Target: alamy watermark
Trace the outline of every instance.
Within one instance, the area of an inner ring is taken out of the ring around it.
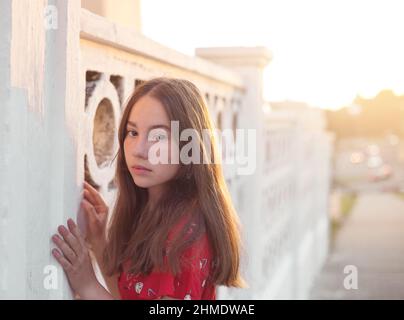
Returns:
[[[46,265],[43,270],[43,273],[45,276],[43,280],[43,286],[45,290],[57,290],[58,288],[58,270],[56,266],[54,265]]]
[[[357,290],[358,288],[358,268],[354,265],[346,265],[344,268],[344,274],[348,274],[349,275],[345,276],[343,283],[345,289],[348,290],[353,290],[351,289]]]
[[[43,20],[45,30],[54,30],[58,29],[58,10],[56,6],[54,5],[46,5],[44,9],[44,22]]]
[[[179,132],[179,121],[171,121],[170,136],[168,140],[167,132],[163,129],[158,128],[150,130],[148,137],[148,141],[155,141],[148,151],[148,159],[151,164],[179,164],[180,162],[184,164],[216,164],[235,165],[237,174],[240,175],[250,175],[255,172],[257,159],[256,140],[256,129],[236,129],[235,131],[231,129],[220,130],[216,129],[213,130],[213,137],[218,148],[217,154],[211,155],[212,131],[208,129],[202,129],[202,138],[196,129],[190,128],[185,129]],[[178,145],[179,141],[186,141],[185,145],[180,150]],[[128,132],[133,131],[128,128]]]

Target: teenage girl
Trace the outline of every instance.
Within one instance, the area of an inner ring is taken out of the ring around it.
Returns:
[[[57,247],[51,252],[64,269],[73,292],[82,299],[216,299],[216,286],[221,285],[241,288],[247,286],[240,275],[240,254],[241,248],[240,225],[229,194],[218,158],[217,144],[213,133],[214,128],[205,102],[196,86],[187,80],[161,77],[147,81],[138,86],[130,97],[123,114],[118,133],[119,143],[115,180],[117,188],[117,199],[109,222],[108,215],[109,209],[97,190],[85,181],[81,205],[87,217],[86,238],[72,219],[67,220],[67,228],[62,225],[58,227],[59,234],[55,234],[52,238]],[[90,250],[94,254],[106,283],[108,291],[97,281],[91,261]],[[193,142],[190,149],[189,134],[187,142],[179,138],[184,129],[191,129]],[[174,123],[178,123],[179,135],[173,134],[172,130]],[[181,161],[188,156],[190,150],[194,161]],[[206,143],[206,129],[211,143]],[[154,161],[159,156],[160,162]]]

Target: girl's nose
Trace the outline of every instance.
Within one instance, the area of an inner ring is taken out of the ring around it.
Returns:
[[[134,142],[133,149],[133,155],[136,157],[144,159],[148,159],[148,151],[149,149],[147,137],[142,137],[138,136],[140,137]]]

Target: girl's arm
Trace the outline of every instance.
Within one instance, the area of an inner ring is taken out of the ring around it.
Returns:
[[[119,274],[115,274],[111,276],[107,276],[105,268],[103,262],[102,256],[105,248],[105,244],[95,246],[92,250],[96,259],[103,277],[110,293],[115,299],[121,299],[121,297],[118,286],[118,280]]]
[[[81,293],[82,294],[79,294],[80,299],[87,300],[114,300],[114,298],[98,281],[97,283],[93,288],[89,288]]]
[[[83,188],[84,187],[82,204],[81,205],[84,209],[87,215],[87,232],[86,237],[92,248],[91,250],[93,253],[99,266],[101,272],[109,291],[115,299],[121,299],[118,287],[118,274],[111,276],[107,276],[105,270],[102,257],[106,244],[106,224],[107,224],[109,208],[101,195],[97,190],[84,180]]]

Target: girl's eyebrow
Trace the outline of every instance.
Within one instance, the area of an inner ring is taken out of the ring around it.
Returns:
[[[170,127],[166,126],[168,125],[162,124],[155,124],[157,125],[153,125],[148,128],[148,132],[149,131],[153,129],[160,128],[164,128],[168,130],[170,130]],[[128,125],[129,127],[129,125],[135,128],[138,127],[135,125],[137,124],[128,120],[127,126]]]

